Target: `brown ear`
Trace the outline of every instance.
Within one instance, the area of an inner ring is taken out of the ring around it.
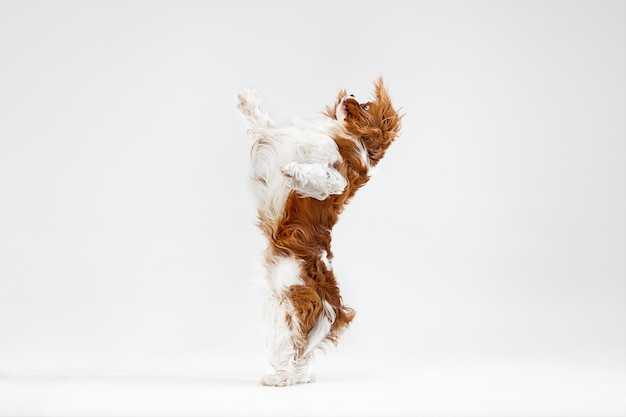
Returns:
[[[389,141],[393,140],[399,133],[401,126],[401,121],[405,114],[400,114],[393,106],[388,92],[383,82],[382,76],[380,77],[374,82],[376,98],[378,105],[380,119],[382,119],[381,128],[388,136]]]
[[[390,98],[386,88],[384,84],[382,76],[380,76],[374,81],[375,93],[376,101],[382,105],[390,103]]]
[[[390,143],[391,142],[386,140],[385,136],[381,130],[377,128],[368,129],[367,133],[360,138],[363,143],[373,164],[376,164],[383,156]]]

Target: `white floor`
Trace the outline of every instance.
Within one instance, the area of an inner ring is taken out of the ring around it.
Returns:
[[[267,388],[258,384],[263,369],[262,358],[252,355],[223,355],[201,360],[188,358],[188,364],[177,363],[162,371],[143,369],[99,373],[67,372],[51,374],[33,371],[0,376],[0,416],[298,416],[622,416],[626,416],[626,368],[620,356],[585,355],[565,357],[539,358],[525,357],[500,359],[493,357],[448,355],[444,354],[400,356],[384,360],[380,354],[354,354],[342,349],[319,359],[315,369],[316,383],[283,388]]]

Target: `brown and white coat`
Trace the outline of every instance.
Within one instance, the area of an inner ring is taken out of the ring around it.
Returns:
[[[401,116],[394,108],[381,78],[375,82],[374,100],[362,104],[344,91],[340,92],[334,105],[328,107],[319,119],[297,121],[289,125],[277,126],[262,109],[258,94],[255,90],[243,90],[238,96],[238,107],[247,120],[252,141],[251,160],[252,188],[257,201],[258,224],[268,243],[264,258],[269,296],[266,314],[266,336],[270,362],[276,372],[262,379],[265,385],[281,386],[310,381],[308,366],[315,350],[325,342],[336,343],[355,315],[355,311],[343,304],[332,266],[331,232],[346,204],[360,187],[369,180],[372,168],[376,166],[393,140],[399,135]]]

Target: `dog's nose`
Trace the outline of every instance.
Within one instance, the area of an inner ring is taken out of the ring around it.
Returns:
[[[353,98],[356,96],[353,94],[348,95]]]

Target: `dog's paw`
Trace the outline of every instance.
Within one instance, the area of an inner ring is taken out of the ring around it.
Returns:
[[[292,385],[298,382],[292,378],[289,374],[281,373],[275,373],[273,374],[269,374],[264,376],[261,381],[262,385],[269,386],[278,387],[282,387]]]
[[[245,114],[251,115],[260,108],[260,96],[258,91],[253,89],[243,89],[238,93],[237,98],[237,106],[240,111]]]
[[[315,378],[313,375],[309,374],[303,374],[305,375],[300,375],[297,380],[297,383],[300,384],[306,384],[315,382]]]
[[[303,384],[310,383],[314,382],[314,377],[309,374],[301,374],[297,375],[281,372],[265,375],[261,381],[262,385],[269,386],[280,387],[293,385],[298,384]]]

